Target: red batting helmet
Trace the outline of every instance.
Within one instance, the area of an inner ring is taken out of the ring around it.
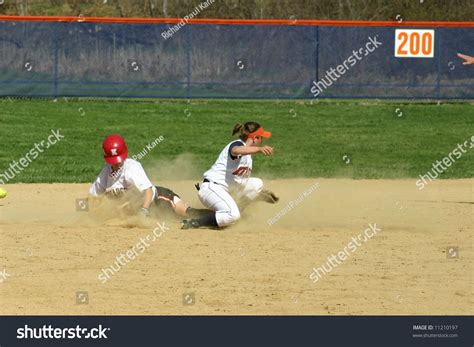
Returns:
[[[124,162],[127,157],[128,153],[127,147],[124,140],[121,136],[117,134],[107,136],[104,140],[103,143],[104,158],[106,162],[112,165],[117,164]]]

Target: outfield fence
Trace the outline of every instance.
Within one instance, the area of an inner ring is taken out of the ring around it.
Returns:
[[[455,23],[445,22],[387,22],[268,20],[130,19],[67,17],[30,17],[0,16],[0,96],[58,97],[63,96],[189,98],[263,98],[268,99],[361,98],[454,99],[474,99],[474,66],[462,65],[462,61],[455,54],[459,52],[474,55],[474,22]]]

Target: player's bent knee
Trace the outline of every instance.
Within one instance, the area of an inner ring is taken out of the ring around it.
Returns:
[[[237,208],[236,210],[232,210],[231,213],[231,217],[232,223],[234,223],[238,221],[241,217],[240,212]]]
[[[259,178],[252,177],[251,179],[250,177],[250,184],[252,185],[253,189],[258,190],[262,190],[263,188],[263,180]]]
[[[216,216],[218,223],[218,225],[222,227],[231,225],[237,222],[240,218],[241,217],[240,212],[238,209],[227,211],[224,213],[220,213]]]
[[[228,212],[228,225],[230,225],[236,223],[240,218],[241,217],[240,212],[238,209],[236,209]]]
[[[250,178],[246,185],[244,189],[244,194],[247,198],[251,200],[255,200],[263,189],[263,181],[259,178]]]

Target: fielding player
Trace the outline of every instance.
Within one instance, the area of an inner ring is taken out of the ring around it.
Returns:
[[[119,135],[111,135],[104,138],[103,145],[104,157],[106,164],[91,187],[89,192],[92,196],[97,197],[103,195],[110,197],[121,197],[129,188],[134,187],[143,195],[143,202],[139,211],[140,214],[146,217],[150,215],[149,207],[153,205],[160,206],[166,206],[181,216],[190,218],[199,216],[203,214],[209,214],[210,210],[194,209],[192,208],[176,194],[171,190],[167,188],[153,185],[147,176],[141,164],[135,160],[127,158],[128,152],[126,144],[123,138]]]
[[[256,122],[248,122],[243,125],[237,123],[233,129],[232,135],[239,133],[241,139],[230,142],[222,151],[213,166],[203,174],[204,178],[202,185],[197,185],[199,198],[203,205],[214,212],[199,218],[182,220],[182,229],[206,227],[211,228],[225,227],[234,223],[240,218],[239,208],[232,195],[236,195],[241,206],[255,200],[261,200],[271,203],[277,202],[278,198],[272,193],[263,189],[262,179],[250,177],[252,169],[252,154],[260,153],[267,156],[273,154],[273,148],[268,146],[260,146],[263,139],[271,137],[271,133],[266,131]]]

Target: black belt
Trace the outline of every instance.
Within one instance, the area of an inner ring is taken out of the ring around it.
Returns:
[[[196,182],[195,187],[199,192],[200,188],[200,185],[201,184],[197,183]],[[204,183],[214,183],[208,180],[208,179],[204,179],[203,182]]]
[[[220,185],[222,186],[223,185],[209,180],[207,179],[203,179],[203,183],[211,183],[215,184]],[[196,188],[199,192],[200,188],[200,184],[198,183],[196,184],[195,185]]]
[[[219,185],[223,186],[222,185],[222,184],[208,180],[209,179],[205,179],[204,178],[203,183],[211,183]]]

